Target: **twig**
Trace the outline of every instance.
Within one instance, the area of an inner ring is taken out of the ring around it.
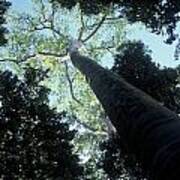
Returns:
[[[64,61],[65,69],[66,76],[69,84],[71,96],[72,96],[72,99],[82,106],[84,105],[76,98],[74,94],[72,81],[69,75],[68,65],[66,61]]]
[[[81,40],[82,37],[85,29],[85,26],[82,10],[80,15],[81,21],[81,25],[82,25],[80,29],[80,34],[79,32],[78,40]]]
[[[107,17],[106,20],[110,20],[114,21],[115,20],[120,21],[122,20],[118,17]]]
[[[87,129],[92,132],[97,132],[99,130],[97,129],[96,129],[83,122],[76,118],[75,120],[78,124],[82,126],[86,129]]]
[[[20,63],[27,61],[29,59],[37,56],[37,54],[30,54],[32,55],[28,54],[24,56],[19,62]]]
[[[61,37],[66,38],[66,36],[54,27],[54,21],[55,11],[52,7],[52,10],[51,15],[47,18],[45,17],[44,12],[45,11],[41,10],[42,11],[43,19],[41,20],[40,18],[39,23],[38,25],[35,25],[32,19],[29,18],[31,17],[27,17],[26,20],[28,24],[28,22],[31,23],[32,27],[33,28],[29,30],[29,32],[40,31],[47,29],[52,31],[54,33]],[[44,6],[43,8],[45,8]]]
[[[67,37],[58,30],[50,26],[44,25],[46,24],[40,24],[43,26],[40,27],[36,26],[32,28],[34,29],[30,29],[29,32],[39,31],[46,30],[44,29],[50,30],[55,33],[59,36],[64,37],[62,38],[66,38]]]
[[[5,62],[9,61],[10,62],[17,63],[17,59],[5,58],[4,59],[0,59],[0,62]]]
[[[107,14],[106,14],[102,17],[101,21],[100,21],[95,29],[83,40],[82,41],[83,43],[87,41],[96,34],[96,33],[100,28],[106,19]]]
[[[40,0],[41,6],[41,11],[43,19],[46,20],[45,13],[45,6],[43,2],[43,0]]]
[[[26,55],[22,58],[20,60],[16,59],[13,59],[8,57],[6,58],[0,59],[0,62],[12,62],[16,64],[19,64],[26,61],[31,58],[36,56],[36,54],[31,54],[33,55]]]
[[[59,57],[63,57],[67,55],[67,53],[57,54],[59,53],[47,52],[39,51],[38,54],[48,56]]]
[[[73,120],[78,124],[90,132],[87,133],[91,133],[95,135],[103,135],[107,136],[107,130],[103,128],[104,129],[100,130],[91,126],[85,122],[83,122],[75,116],[73,114]]]
[[[110,45],[106,47],[104,46],[99,46],[87,49],[90,50],[103,50],[112,49],[116,48],[112,45]]]

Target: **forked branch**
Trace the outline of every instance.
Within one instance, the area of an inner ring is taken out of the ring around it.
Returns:
[[[89,40],[89,39],[93,37],[103,24],[106,19],[107,15],[108,14],[105,14],[100,21],[96,27],[86,38],[82,40],[83,43]]]

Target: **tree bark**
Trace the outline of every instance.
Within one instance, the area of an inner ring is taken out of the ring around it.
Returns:
[[[116,129],[122,140],[125,147],[136,156],[139,161],[141,162],[144,169],[150,171],[151,179],[156,180],[180,180],[180,118],[175,113],[164,107],[159,103],[143,92],[129,84],[124,79],[105,69],[89,58],[81,55],[77,51],[71,54],[72,62],[76,68],[80,70],[81,73],[85,75],[90,85]]]

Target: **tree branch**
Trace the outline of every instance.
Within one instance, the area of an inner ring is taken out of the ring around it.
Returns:
[[[59,53],[47,52],[39,51],[38,54],[48,56],[59,57],[57,58],[62,57],[63,57],[67,55],[67,53],[57,54]]]
[[[100,21],[95,29],[83,40],[82,41],[83,43],[87,41],[95,35],[96,33],[100,28],[106,19],[107,15],[106,13],[102,18],[101,21]]]
[[[37,54],[33,53],[35,54],[28,54],[23,57],[20,61],[19,63],[21,63],[27,61],[29,59],[37,56]]]
[[[12,62],[19,65],[21,63],[26,61],[31,58],[36,56],[36,54],[31,54],[33,55],[26,55],[22,58],[19,58],[20,60],[7,57],[7,58],[0,59],[0,62]]]
[[[55,12],[54,8],[51,8],[51,12],[52,11],[49,16],[50,17],[46,17],[45,14],[45,6],[42,1],[42,0],[41,1],[42,6],[40,10],[41,10],[42,19],[39,19],[39,23],[37,24],[34,23],[32,19],[28,17],[26,19],[28,24],[29,23],[31,24],[33,28],[29,30],[29,32],[40,31],[47,29],[52,31],[54,33],[61,37],[66,38],[66,36],[58,30],[56,28],[55,30],[54,21]]]
[[[83,122],[76,118],[75,120],[78,124],[82,126],[86,129],[94,133],[98,131],[98,129],[96,129]]]
[[[85,26],[82,10],[80,15],[81,21],[81,25],[82,25],[80,29],[80,34],[79,32],[78,40],[81,40],[85,29]]]
[[[118,17],[107,17],[106,20],[108,20],[112,21],[117,20],[117,21],[122,20]]]
[[[17,63],[17,59],[5,58],[1,59],[0,58],[0,62],[5,62],[9,61],[10,62]]]
[[[44,5],[43,0],[40,0],[41,7],[40,11],[41,9],[41,14],[44,20],[46,19],[45,12],[45,3]]]
[[[73,86],[72,81],[69,75],[68,65],[67,62],[64,62],[65,67],[65,71],[66,77],[68,81],[70,89],[70,94],[71,92],[72,99],[82,106],[83,106],[82,102],[81,102],[76,98],[73,90]]]

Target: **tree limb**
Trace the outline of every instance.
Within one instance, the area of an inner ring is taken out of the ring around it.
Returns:
[[[9,61],[10,62],[17,63],[17,59],[5,58],[1,59],[0,58],[0,62],[5,62]]]
[[[19,65],[21,63],[26,61],[31,58],[36,56],[36,54],[32,54],[30,55],[25,55],[24,57],[20,58],[20,60],[7,57],[7,58],[0,59],[0,62],[11,62],[15,63]]]
[[[90,126],[86,123],[83,122],[76,118],[75,121],[84,128],[94,133],[98,132],[98,129],[96,129]]]
[[[41,9],[41,14],[44,20],[46,19],[45,12],[45,3],[44,5],[43,0],[40,0],[41,7],[40,11]]]
[[[28,22],[31,23],[31,24],[33,28],[33,29],[28,30],[31,32],[37,31],[41,31],[46,29],[50,30],[54,33],[61,37],[66,38],[66,36],[58,30],[56,28],[55,30],[54,21],[55,11],[52,7],[51,9],[52,11],[47,19],[45,16],[45,6],[42,1],[42,0],[41,1],[42,5],[41,9],[42,19],[40,19],[38,25],[34,24],[33,20],[28,17],[26,18],[27,22],[28,24]]]
[[[80,29],[80,34],[79,32],[78,40],[81,40],[85,29],[85,26],[82,10],[80,15],[81,21],[81,25],[82,25]]]
[[[63,57],[67,55],[67,53],[57,54],[59,53],[47,52],[39,51],[38,54],[48,56],[59,57],[57,58],[62,57]]]
[[[69,75],[68,65],[67,62],[64,62],[65,67],[65,71],[66,77],[68,81],[70,89],[70,94],[71,92],[72,99],[82,106],[83,106],[83,103],[78,100],[75,96],[73,89],[73,86],[72,81]]]
[[[100,21],[95,29],[83,40],[82,41],[83,43],[87,41],[95,35],[96,33],[100,28],[106,19],[107,15],[106,13],[102,18],[101,21]]]

